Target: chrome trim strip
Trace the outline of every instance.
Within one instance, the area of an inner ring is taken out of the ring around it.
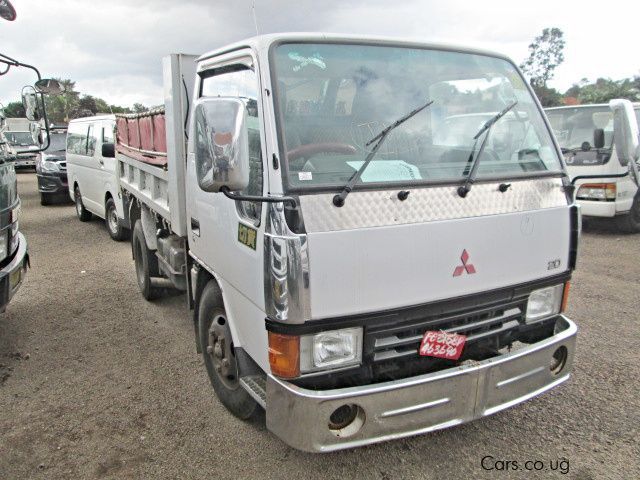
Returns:
[[[307,236],[296,234],[290,231],[284,217],[284,205],[280,203],[268,204],[267,221],[264,237],[264,286],[265,308],[267,316],[276,321],[287,323],[303,323],[311,318],[309,283],[309,265]]]
[[[444,404],[449,403],[451,398],[443,398],[441,399],[421,404],[394,410],[390,410],[385,412],[380,415],[381,418],[385,418],[420,411]]]

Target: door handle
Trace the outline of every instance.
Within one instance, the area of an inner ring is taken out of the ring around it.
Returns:
[[[100,159],[99,162],[100,165],[103,166],[104,166],[104,160]]]
[[[191,220],[191,229],[194,234],[198,236],[200,236],[200,226],[199,221],[191,217],[190,222]]]

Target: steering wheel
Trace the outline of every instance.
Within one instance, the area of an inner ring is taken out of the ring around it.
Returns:
[[[356,154],[357,150],[353,145],[338,143],[315,143],[313,144],[305,144],[290,150],[287,153],[287,157],[289,161],[294,161],[301,158],[307,158],[320,153],[332,153],[348,155]]]

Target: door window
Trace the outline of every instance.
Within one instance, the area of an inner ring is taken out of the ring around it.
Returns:
[[[263,172],[261,138],[261,120],[258,113],[258,82],[256,73],[246,65],[234,65],[202,73],[201,96],[210,97],[231,97],[238,98],[244,102],[247,114],[246,126],[249,142],[249,159],[250,169],[248,186],[241,193],[251,195],[263,195]],[[254,222],[259,222],[262,208],[262,202],[255,202],[237,201],[236,205],[240,215]]]

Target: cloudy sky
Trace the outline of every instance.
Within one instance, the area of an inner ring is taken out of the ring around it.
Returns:
[[[251,12],[252,0],[111,0],[107,1],[55,0],[11,0],[17,11],[17,20],[13,22],[0,21],[0,52],[38,67],[44,77],[71,78],[80,92],[100,97],[111,103],[130,106],[136,101],[150,106],[161,103],[161,57],[167,53],[180,52],[198,54],[255,34],[255,28]],[[528,45],[545,27],[556,26],[563,30],[566,38],[565,63],[559,68],[551,86],[564,90],[582,78],[610,77],[616,79],[640,74],[639,40],[637,22],[640,15],[640,2],[623,0],[569,2],[542,0],[532,2],[492,0],[469,1],[461,0],[336,0],[254,0],[260,33],[291,31],[309,31],[368,34],[413,38],[485,48],[505,53],[520,63],[528,54]],[[21,86],[34,81],[33,73],[13,69],[10,74],[0,77],[0,103],[18,99]]]

